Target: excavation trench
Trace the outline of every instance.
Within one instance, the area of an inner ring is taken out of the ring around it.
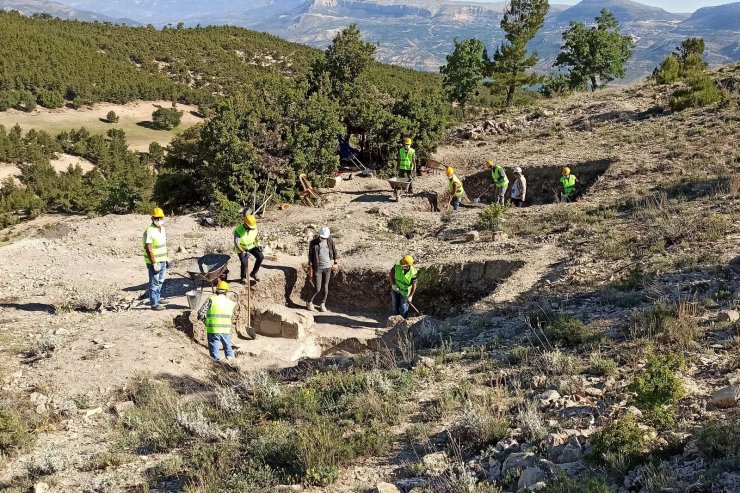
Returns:
[[[262,281],[252,288],[249,304],[252,315],[252,326],[256,328],[258,334],[272,338],[292,339],[304,345],[290,350],[296,354],[290,360],[324,355],[331,348],[373,349],[371,341],[384,334],[391,311],[389,276],[390,270],[344,268],[331,278],[327,313],[309,312],[304,308],[316,289],[297,268],[266,266]],[[488,260],[419,267],[418,274],[418,289],[413,302],[422,314],[442,319],[459,314],[478,301],[488,297],[509,276],[525,264],[522,260]],[[186,312],[175,320],[177,326],[201,345],[206,345],[203,323],[197,321],[194,312]],[[235,286],[230,296],[238,302],[240,309],[236,324],[236,333],[243,337],[247,334],[247,295],[245,286]]]
[[[527,193],[525,205],[534,205],[551,204],[557,202],[557,194],[560,189],[560,179],[562,175],[562,166],[544,166],[540,167],[528,167],[523,170],[527,183]],[[578,194],[582,195],[588,191],[610,167],[613,162],[612,160],[596,160],[569,165],[573,173],[578,179],[581,184]],[[481,203],[492,203],[494,199],[494,189],[484,192],[492,184],[491,171],[483,171],[468,176],[463,181],[465,191],[471,200],[482,194]],[[506,200],[510,199],[511,187],[515,179],[513,175],[511,166],[506,166],[506,172],[510,182]]]

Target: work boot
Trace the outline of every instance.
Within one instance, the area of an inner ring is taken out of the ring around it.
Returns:
[[[307,306],[307,310],[310,311],[314,311],[315,309],[313,302],[309,302]]]
[[[325,304],[321,304],[318,309],[321,312],[326,312],[327,310]]]
[[[157,311],[161,311],[167,309],[162,305],[159,304],[152,307],[150,308],[153,310]]]
[[[255,273],[251,273],[250,276],[255,282],[258,282],[259,280],[259,278],[257,274]]]

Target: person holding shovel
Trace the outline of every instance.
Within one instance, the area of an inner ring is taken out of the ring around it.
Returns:
[[[455,211],[459,210],[462,195],[464,194],[463,186],[461,180],[457,177],[453,167],[447,167],[446,172],[449,182],[449,190],[452,197],[450,203]]]
[[[404,146],[399,151],[399,178],[408,177],[411,182],[408,189],[409,193],[413,193],[413,179],[416,169],[416,159],[415,150],[411,146],[412,142],[411,138],[404,138]]]
[[[240,277],[240,281],[242,284],[246,283],[247,273],[250,254],[255,257],[255,263],[250,274],[251,278],[258,282],[258,271],[264,259],[262,247],[258,245],[257,221],[254,215],[246,215],[242,224],[235,228],[233,237],[234,243],[234,251],[238,256],[241,262]]]
[[[220,281],[216,287],[216,294],[212,296],[203,305],[198,312],[198,320],[205,320],[205,328],[207,335],[210,356],[215,361],[220,361],[220,353],[222,345],[225,353],[226,360],[233,360],[235,357],[230,336],[232,325],[232,319],[236,303],[226,296],[230,286],[224,281]]]
[[[500,164],[494,164],[493,160],[488,160],[486,164],[488,168],[492,170],[492,178],[495,185],[495,193],[494,204],[505,205],[505,197],[509,181],[504,169]]]
[[[417,270],[413,265],[415,260],[409,255],[405,255],[391,270],[389,276],[391,287],[392,307],[393,315],[400,315],[404,318],[408,318],[409,310],[415,293],[417,288]]]
[[[315,291],[306,308],[311,312],[315,309],[314,302],[323,289],[324,294],[318,309],[321,312],[325,312],[329,289],[329,283],[332,273],[336,273],[338,269],[337,256],[336,248],[333,240],[330,236],[330,229],[327,227],[322,227],[319,231],[318,235],[309,245],[308,257],[309,261],[307,274],[310,280],[315,280],[314,287]]]

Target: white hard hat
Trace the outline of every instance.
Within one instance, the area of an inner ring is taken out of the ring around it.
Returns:
[[[327,227],[322,227],[319,231],[319,237],[325,239],[330,237],[330,229]]]
[[[522,173],[522,168],[518,166],[514,168],[513,172],[516,173]]]

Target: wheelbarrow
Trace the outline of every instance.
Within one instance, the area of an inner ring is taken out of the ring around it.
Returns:
[[[216,284],[221,276],[227,272],[227,266],[231,256],[227,254],[208,254],[194,260],[188,268],[187,275],[179,274],[181,277],[190,278],[193,283],[195,291],[202,291],[205,285],[210,286],[213,292],[215,283]]]
[[[388,179],[388,183],[389,183],[394,194],[396,201],[400,200],[401,193],[408,193],[410,187],[412,183],[412,180],[408,178],[402,178],[397,177]]]

